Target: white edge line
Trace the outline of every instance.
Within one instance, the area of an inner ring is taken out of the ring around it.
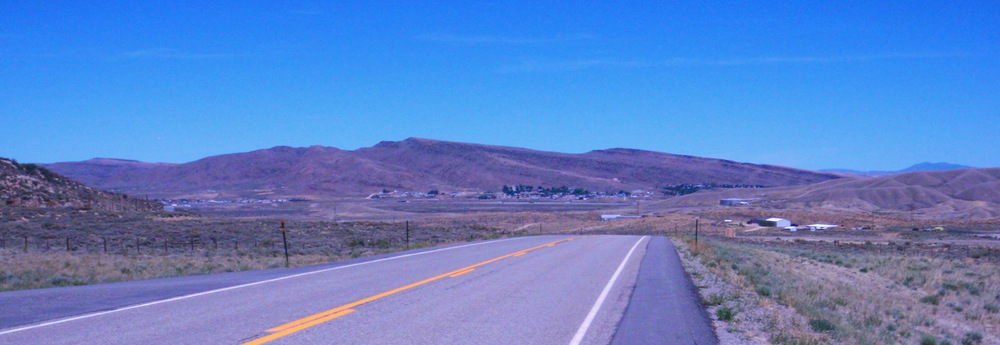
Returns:
[[[582,341],[586,333],[593,321],[610,291],[635,250],[641,242],[649,236],[644,236],[637,241],[632,247],[606,285],[596,301],[590,310],[584,321],[578,329],[575,335],[571,340],[570,345],[579,345]]]
[[[336,270],[374,263],[443,251],[487,244],[530,238],[533,237],[519,237],[513,238],[475,243],[408,254],[330,268],[307,272],[261,281],[228,287],[161,300],[104,311],[77,316],[8,330],[0,331],[0,335],[8,334],[83,319],[129,310],[196,297],[206,295],[247,287],[293,278]]]

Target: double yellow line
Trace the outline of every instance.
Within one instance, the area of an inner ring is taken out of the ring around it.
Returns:
[[[508,258],[520,256],[534,250],[554,246],[560,243],[575,240],[575,237],[544,244],[498,257],[423,280],[400,287],[362,299],[325,311],[266,330],[268,335],[243,344],[244,345],[254,345],[263,344],[340,317],[354,312],[354,308],[373,301],[447,277],[457,277],[472,272],[475,268]]]

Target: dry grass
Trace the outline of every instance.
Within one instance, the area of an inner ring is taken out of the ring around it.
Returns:
[[[937,258],[922,250],[885,251],[865,249],[863,245],[846,252],[842,247],[802,243],[750,243],[731,240],[707,239],[698,256],[705,265],[724,280],[747,291],[752,291],[762,298],[791,308],[808,320],[812,332],[820,334],[819,343],[882,344],[926,343],[943,344],[976,343],[977,336],[983,344],[999,343],[1000,321],[990,307],[1000,301],[1000,272],[996,255],[972,254],[963,258]],[[772,334],[771,343],[809,343],[813,340]]]
[[[808,326],[808,320],[789,307],[781,305],[760,296],[753,291],[733,284],[715,272],[725,274],[729,272],[716,269],[717,263],[710,260],[707,265],[697,258],[712,257],[712,247],[703,247],[697,252],[692,252],[683,241],[673,241],[680,255],[685,269],[698,289],[703,303],[713,320],[713,325],[721,344],[729,345],[782,343],[787,344],[818,344],[829,337],[812,331]],[[729,319],[724,318],[728,314]]]
[[[14,250],[2,250],[0,254],[0,259],[5,263],[0,269],[0,291],[92,284],[166,277],[252,270],[281,267],[285,265],[284,256],[247,254],[235,255],[222,255],[207,251],[194,254],[150,255],[78,254],[62,252],[38,253],[24,253]],[[334,261],[341,258],[314,254],[312,255],[298,255],[292,258],[291,265],[298,266]]]
[[[110,214],[61,209],[46,210],[2,208],[0,230],[0,291],[100,283],[175,276],[261,269],[284,266],[283,242],[277,219],[240,220],[184,214]],[[406,240],[407,222],[358,221],[346,222],[286,221],[291,265],[305,265],[458,242],[530,234],[526,231],[512,232],[474,220],[440,219],[409,222],[409,246]]]

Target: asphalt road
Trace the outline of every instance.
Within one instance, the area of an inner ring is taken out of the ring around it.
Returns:
[[[475,243],[304,268],[176,278],[83,287],[0,293],[0,344],[335,344],[580,344],[639,343],[712,344],[716,339],[668,240],[661,237],[607,236],[541,236]]]

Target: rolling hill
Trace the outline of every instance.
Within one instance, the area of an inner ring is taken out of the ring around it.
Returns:
[[[665,186],[689,183],[705,183],[777,186],[802,185],[836,179],[837,175],[769,165],[759,165],[722,160],[629,149],[607,149],[578,154],[549,152],[518,148],[410,138],[399,142],[381,142],[374,146],[351,151],[319,146],[296,148],[282,146],[249,152],[214,156],[183,164],[158,164],[106,159],[50,164],[49,168],[97,188],[162,198],[192,197],[221,198],[274,196],[319,199],[342,196],[366,195],[383,189],[417,191],[498,191],[506,184],[580,187],[597,191],[611,191],[641,189],[654,190]]]
[[[883,212],[912,214],[916,217],[934,219],[989,218],[1000,217],[1000,168],[985,168],[938,171],[922,171],[879,177],[849,177],[802,186],[794,186],[752,191],[738,190],[701,192],[668,200],[665,204],[674,207],[718,205],[719,199],[731,197],[744,198],[756,198],[753,204],[780,209],[825,210],[879,213]]]

